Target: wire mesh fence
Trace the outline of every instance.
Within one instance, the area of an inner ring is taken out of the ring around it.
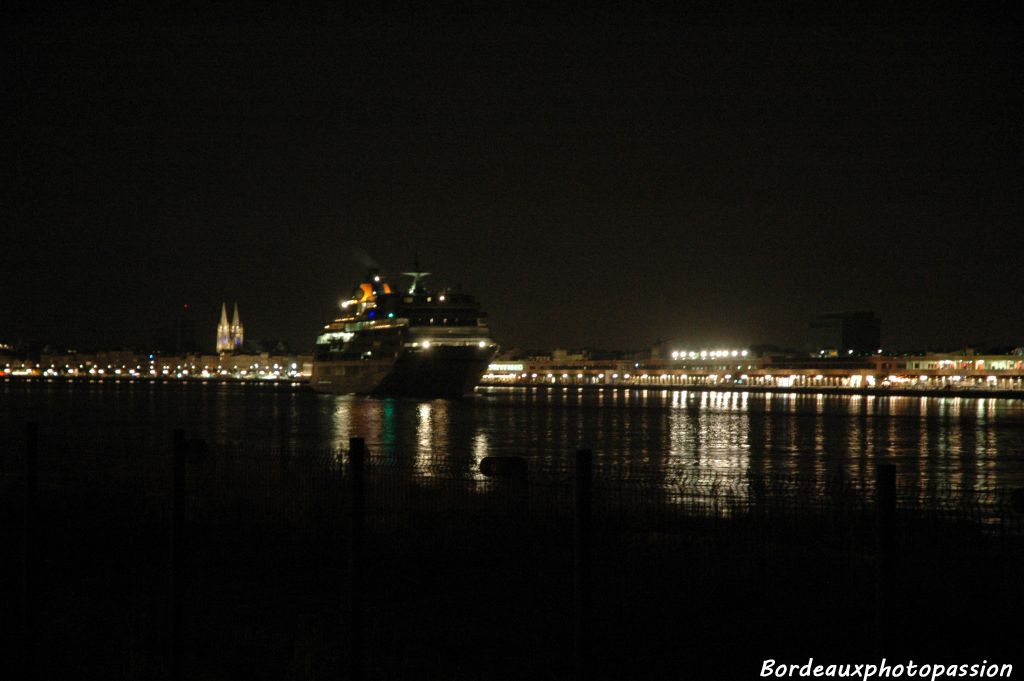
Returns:
[[[354,511],[351,459],[344,450],[192,443],[179,448],[184,478],[176,500],[172,483],[174,451],[169,435],[166,448],[138,452],[128,443],[94,443],[75,449],[36,448],[34,489],[28,494],[28,442],[8,437],[0,470],[0,520],[13,548],[5,565],[7,583],[22,585],[25,664],[45,677],[73,667],[120,678],[340,678],[354,654],[364,661],[363,678],[571,678],[578,668],[572,623],[579,618],[579,487],[569,455],[564,465],[496,478],[435,462],[408,462],[370,452],[365,456],[364,504]],[[802,637],[838,649],[868,646],[877,633],[879,583],[900,583],[885,599],[915,613],[954,576],[969,568],[974,578],[957,607],[967,610],[980,600],[1019,598],[1024,515],[1012,490],[895,484],[890,525],[894,563],[885,563],[875,481],[744,475],[689,475],[659,470],[622,479],[597,456],[590,476],[588,571],[592,629],[587,655],[592,678],[612,678],[694,662],[737,631],[783,647],[786,640],[765,622],[781,616]],[[366,540],[359,550],[363,575],[355,582],[352,535],[359,514]],[[844,609],[853,625],[841,628],[816,606],[820,599]],[[178,544],[171,540],[175,504],[182,510]],[[701,643],[701,653],[671,643],[681,636]],[[358,622],[358,652],[352,649],[353,621]]]

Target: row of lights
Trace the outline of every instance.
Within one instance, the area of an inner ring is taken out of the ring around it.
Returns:
[[[424,349],[429,349],[433,346],[433,342],[429,340],[425,340],[421,342],[413,342],[411,347],[421,347]],[[483,348],[487,347],[487,342],[483,340],[479,340],[477,344],[479,348]]]
[[[91,376],[111,374],[118,376],[125,374],[133,378],[142,376],[142,366],[138,365],[134,368],[112,368],[109,364],[105,369],[101,367],[80,365],[76,368],[67,364],[62,368],[58,368],[53,365],[43,371],[42,376],[75,375],[81,373],[86,373]],[[266,364],[263,368],[256,362],[245,369],[234,368],[238,376],[245,377],[251,372],[262,377],[280,377],[282,373],[293,378],[301,376],[297,363],[292,363],[288,366],[275,363],[272,367]],[[152,376],[168,376],[172,375],[177,378],[187,378],[190,374],[190,368],[195,372],[196,366],[186,367],[177,364],[172,370],[170,365],[163,365],[158,372],[156,364],[151,361],[147,373]],[[216,374],[223,376],[231,375],[227,369],[219,368],[212,371],[205,365],[199,375],[206,379]]]
[[[746,350],[718,350],[684,351],[673,351],[671,354],[673,360],[686,359],[699,359],[735,357],[747,357],[750,353]]]
[[[823,357],[827,354],[827,350],[820,350],[818,355]],[[854,349],[848,349],[846,354],[852,356],[854,353]],[[879,355],[883,354],[883,349],[877,349],[875,354]]]
[[[356,299],[344,299],[339,302],[341,308],[346,308],[357,303]],[[443,294],[438,296],[439,302],[445,302],[447,297]],[[428,295],[427,302],[433,302],[433,297]],[[376,277],[374,281],[379,282],[379,277]],[[389,316],[393,316],[393,314]]]

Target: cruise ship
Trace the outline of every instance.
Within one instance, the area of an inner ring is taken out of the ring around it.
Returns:
[[[320,392],[426,397],[459,397],[472,392],[497,351],[486,322],[486,316],[473,296],[448,289],[431,291],[422,283],[428,272],[406,272],[412,283],[404,290],[397,289],[378,272],[371,270],[366,278],[341,305],[342,315],[324,326],[316,341],[311,380],[312,387]]]

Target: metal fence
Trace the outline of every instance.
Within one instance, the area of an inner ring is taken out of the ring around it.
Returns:
[[[1018,491],[903,486],[883,467],[874,481],[735,476],[690,477],[657,471],[623,480],[587,453],[565,457],[570,466],[533,472],[512,461],[509,474],[492,477],[394,461],[366,450],[356,441],[350,451],[226,446],[167,436],[167,448],[139,453],[123,443],[55,450],[32,428],[22,439],[9,438],[0,469],[0,520],[17,559],[5,562],[6,583],[20,583],[24,678],[58,677],[70,668],[113,678],[615,678],[704,659],[672,648],[660,619],[684,613],[669,629],[712,650],[724,632],[743,630],[783,646],[785,639],[760,624],[770,608],[791,608],[804,637],[826,636],[829,620],[815,616],[814,588],[848,610],[857,625],[837,631],[852,645],[882,647],[899,627],[899,610],[926,604],[931,586],[969,568],[983,584],[984,597],[1018,597],[1024,522]]]

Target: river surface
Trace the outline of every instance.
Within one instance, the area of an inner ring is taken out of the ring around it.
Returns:
[[[37,379],[0,381],[0,447],[19,447],[27,420],[39,421],[42,449],[69,458],[82,450],[120,456],[167,451],[174,427],[186,428],[187,435],[261,454],[285,447],[293,455],[347,447],[349,437],[362,436],[381,464],[413,468],[425,475],[477,477],[481,458],[496,453],[528,456],[532,470],[560,475],[569,468],[573,450],[585,447],[593,449],[599,475],[632,479],[750,479],[784,475],[818,482],[838,476],[869,483],[878,462],[895,462],[901,484],[983,491],[1024,486],[1024,402],[1018,399],[937,397],[893,397],[630,390],[583,391],[557,388],[487,388],[468,399],[431,401],[324,395],[288,386],[157,382],[94,382]]]

